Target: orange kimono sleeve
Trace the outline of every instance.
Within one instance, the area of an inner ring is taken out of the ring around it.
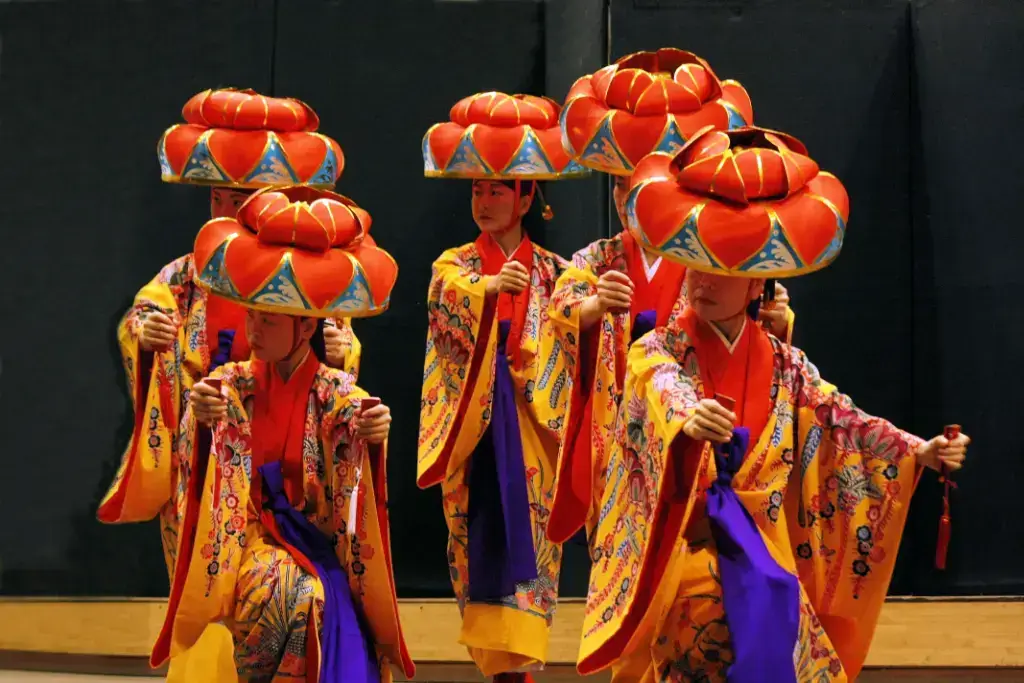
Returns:
[[[547,532],[551,542],[563,543],[585,526],[590,536],[596,524],[618,404],[617,399],[629,336],[629,316],[606,314],[591,329],[583,330],[580,324],[580,309],[584,300],[595,293],[598,277],[611,268],[625,270],[622,258],[621,239],[613,238],[595,242],[574,255],[571,266],[558,278],[550,301],[549,316],[556,350],[561,352],[571,377],[571,392],[561,392],[568,396],[564,429],[558,455],[556,485]]]
[[[342,401],[338,401],[338,409],[333,413],[332,445],[328,452],[334,453],[332,478],[334,527],[348,543],[339,543],[339,558],[346,569],[354,602],[365,618],[374,643],[387,664],[395,665],[407,679],[413,677],[416,671],[401,628],[390,541],[390,525],[387,504],[386,461],[387,444],[369,445],[356,438],[353,418],[361,399],[367,396],[366,391],[356,388]]]
[[[851,681],[857,677],[864,664],[891,578],[911,499],[920,471],[915,456],[922,440],[858,409],[851,400],[820,379],[814,366],[798,350],[793,350],[793,367],[803,375],[795,427],[799,439],[793,475],[785,505],[787,523],[800,580]]]
[[[497,345],[489,341],[496,338],[495,305],[486,297],[486,280],[480,273],[479,259],[471,245],[460,248],[446,251],[434,262],[427,303],[428,329],[422,388],[418,446],[417,481],[421,489],[440,483],[448,471],[457,468],[460,459],[468,457],[489,423],[490,385],[477,381],[483,368],[492,368]]]
[[[173,451],[181,416],[182,395],[197,378],[187,369],[201,363],[198,351],[191,349],[188,342],[189,326],[186,322],[193,284],[191,278],[191,258],[186,256],[168,265],[138,293],[132,306],[118,325],[118,339],[135,417],[133,432],[112,485],[100,504],[97,517],[104,523],[138,522],[152,519],[171,498],[175,487],[175,462]],[[155,311],[163,312],[178,324],[178,339],[169,350],[155,353],[144,351],[140,345],[141,328],[146,316]]]

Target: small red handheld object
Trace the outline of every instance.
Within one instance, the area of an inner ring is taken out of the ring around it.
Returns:
[[[211,387],[219,393],[221,393],[222,389],[222,379],[218,378],[207,378],[203,380],[206,385]]]
[[[950,497],[951,489],[956,488],[956,484],[951,481],[949,471],[943,466],[939,481],[944,484],[942,507],[942,513],[940,517],[935,562],[936,568],[943,571],[946,567],[946,559],[951,536]],[[944,429],[943,435],[947,440],[952,441],[959,437],[961,432],[961,425],[947,425]]]

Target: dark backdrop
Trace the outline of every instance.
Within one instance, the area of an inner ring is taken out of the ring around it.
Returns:
[[[828,377],[867,408],[921,434],[935,434],[945,421],[959,421],[975,437],[974,462],[960,479],[950,569],[942,575],[931,570],[939,500],[931,477],[915,499],[894,593],[1024,593],[1023,521],[1009,512],[1010,489],[1021,476],[1021,448],[1005,428],[1018,413],[1012,391],[1022,372],[1008,365],[1022,321],[1013,203],[1020,191],[1021,161],[1010,153],[1024,142],[1012,123],[1024,111],[1021,3],[995,0],[965,8],[954,0],[909,4],[879,0],[612,1],[610,9],[595,0],[347,3],[318,0],[150,2],[18,2],[0,4],[0,187],[0,225],[7,240],[0,256],[0,447],[5,483],[0,505],[0,594],[164,595],[166,579],[154,525],[103,526],[94,521],[95,505],[111,478],[129,431],[129,416],[113,327],[137,289],[164,263],[186,252],[208,212],[208,191],[160,184],[154,143],[191,95],[210,86],[246,87],[309,101],[346,153],[347,166],[337,188],[373,213],[375,234],[402,266],[390,312],[355,324],[365,349],[361,384],[389,401],[397,423],[389,461],[396,577],[403,597],[449,596],[439,492],[417,490],[414,483],[416,426],[425,326],[424,295],[431,261],[443,248],[473,239],[466,182],[422,179],[419,139],[461,96],[484,90],[542,93],[560,100],[576,77],[626,52],[674,44],[707,57],[722,78],[737,78],[751,91],[757,122],[798,135],[818,161],[847,183],[853,207],[847,245],[835,267],[791,284],[798,313],[798,340]],[[565,255],[610,231],[605,178],[547,185],[556,221],[533,226],[544,244]],[[586,587],[586,558],[574,547],[567,552],[564,592],[580,596]]]

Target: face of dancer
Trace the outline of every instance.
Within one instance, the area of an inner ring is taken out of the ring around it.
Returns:
[[[261,361],[275,363],[285,360],[312,337],[317,327],[317,320],[313,318],[302,318],[281,314],[272,314],[251,310],[247,311],[246,330],[249,343],[253,353]]]
[[[474,220],[481,231],[494,235],[503,233],[519,225],[519,219],[528,211],[531,201],[530,196],[521,196],[517,203],[515,190],[502,182],[492,181],[474,181],[472,191],[472,211]],[[524,185],[522,191],[528,190]]]
[[[745,315],[748,304],[762,295],[764,287],[764,280],[710,274],[688,269],[686,275],[687,301],[699,317],[706,322],[723,322],[735,319],[739,316]]]
[[[224,188],[214,188],[211,192],[211,218],[223,218],[221,217],[234,218],[237,214],[238,210],[250,195],[252,191],[243,191]]]
[[[613,189],[612,195],[615,207],[623,230],[627,227],[625,208],[626,201],[629,190],[629,176],[614,176]]]

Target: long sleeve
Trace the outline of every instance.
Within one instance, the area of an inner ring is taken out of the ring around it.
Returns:
[[[135,419],[131,439],[123,455],[114,481],[99,507],[98,518],[105,523],[137,522],[152,519],[171,498],[175,488],[175,461],[173,450],[181,416],[182,393],[198,379],[195,367],[201,365],[200,354],[190,343],[191,326],[187,320],[193,286],[191,278],[191,258],[186,256],[168,265],[138,293],[133,304],[118,326],[118,340],[123,359]],[[163,312],[178,324],[178,337],[172,347],[163,352],[145,352],[140,345],[141,329],[146,316],[155,311]]]
[[[356,439],[354,418],[360,401],[367,393],[355,387],[334,409],[330,452],[334,453],[331,491],[335,491],[332,515],[335,532],[339,537],[338,554],[347,573],[354,602],[365,618],[374,642],[384,657],[399,668],[407,678],[416,672],[401,629],[390,542],[390,526],[387,502],[386,467],[387,444],[371,445]]]
[[[445,251],[434,263],[427,301],[428,329],[422,388],[418,447],[417,480],[420,487],[429,487],[440,482],[449,468],[452,455],[463,457],[469,453],[481,436],[489,420],[489,405],[497,336],[494,304],[487,300],[485,279],[480,275],[479,258],[469,246]]]
[[[824,381],[802,353],[793,349],[790,358],[799,404],[794,427],[798,441],[793,472],[785,505],[788,527],[800,579],[851,680],[857,676],[865,660],[892,575],[910,501],[919,474],[915,455],[923,440],[857,408],[851,399]]]

